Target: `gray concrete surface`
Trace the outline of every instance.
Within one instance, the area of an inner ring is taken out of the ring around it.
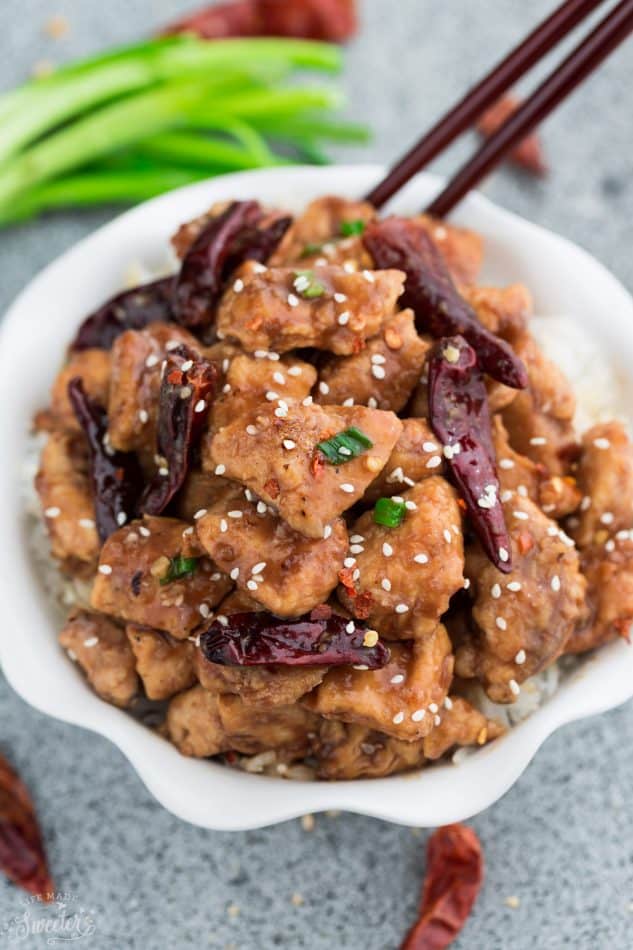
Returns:
[[[58,887],[73,894],[67,909],[92,911],[96,931],[77,943],[95,950],[186,948],[394,950],[415,913],[424,865],[425,834],[354,816],[317,817],[314,831],[306,831],[298,821],[242,834],[209,833],[183,824],[161,809],[150,797],[123,756],[105,740],[45,718],[25,705],[0,677],[0,747],[11,756],[35,794]],[[457,945],[460,950],[560,950],[629,950],[633,945],[633,852],[631,790],[633,783],[633,706],[566,728],[550,739],[512,791],[473,822],[486,850],[487,880],[476,910]],[[362,35],[349,51],[345,81],[354,113],[372,124],[377,136],[366,157],[390,160],[552,4],[554,0],[450,0],[364,0]],[[496,175],[486,189],[498,201],[580,242],[632,287],[633,145],[629,91],[633,83],[632,45],[616,54],[599,74],[544,129],[552,174],[548,181],[535,183],[505,171]],[[40,58],[57,61],[139,36],[187,5],[177,0],[2,0],[0,88],[16,84]],[[42,266],[111,215],[102,212],[59,216],[0,235],[0,311]],[[18,891],[0,879],[0,926],[25,910]],[[46,18],[58,13],[67,15],[72,31],[55,42],[42,32]],[[465,153],[462,145],[438,163],[447,170]],[[17,945],[44,948],[45,936],[32,936]],[[518,909],[504,904],[511,894],[521,899]]]

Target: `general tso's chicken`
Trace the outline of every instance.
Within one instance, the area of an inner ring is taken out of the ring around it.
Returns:
[[[442,711],[441,720],[424,740],[424,755],[430,761],[436,760],[453,748],[477,745],[481,746],[503,734],[504,729],[498,722],[488,719],[465,699],[455,696],[445,701],[445,707]]]
[[[319,538],[330,535],[332,522],[362,497],[368,485],[384,466],[402,430],[402,423],[393,413],[361,407],[281,406],[275,409],[272,404],[237,420],[215,434],[210,445],[211,460],[227,477],[239,480],[265,502],[273,506],[290,526],[308,537]],[[351,427],[356,428],[372,442],[372,447],[344,464],[328,464],[318,448],[318,444]]]
[[[267,400],[274,401],[281,399],[288,405],[300,402],[308,396],[316,381],[317,373],[312,365],[295,358],[286,357],[274,362],[266,358],[240,354],[232,359],[225,377],[225,382],[221,395],[215,399],[211,412],[211,425],[214,430],[232,422],[241,415],[251,412]]]
[[[401,496],[406,506],[404,521],[397,527],[388,527],[375,523],[373,512],[365,512],[350,530],[357,545],[356,562],[339,588],[339,599],[354,616],[367,617],[386,639],[422,638],[431,633],[448,607],[451,596],[463,587],[464,558],[460,511],[454,490],[443,478],[433,476],[416,485]]]
[[[233,489],[233,483],[228,479],[214,473],[215,466],[211,466],[211,471],[203,471],[195,468],[190,470],[182,487],[176,496],[175,503],[177,516],[183,520],[191,522],[199,511],[210,507]]]
[[[296,705],[262,709],[245,705],[237,696],[215,694],[198,685],[171,699],[167,714],[167,731],[170,738],[183,754],[198,757],[207,757],[231,750],[250,755],[275,748],[280,759],[290,761],[306,754],[310,743],[309,734],[314,734],[318,719],[306,710]]]
[[[77,420],[68,396],[68,385],[71,380],[78,377],[82,380],[86,394],[99,405],[106,407],[108,403],[111,363],[110,354],[108,350],[91,348],[80,351],[72,352],[67,362],[55,379],[51,392],[51,403],[50,410],[55,427],[74,432],[80,432],[81,428]]]
[[[570,462],[576,453],[577,447],[573,424],[575,409],[575,397],[565,377],[556,365],[546,358],[531,335],[526,332],[516,346],[516,351],[526,364],[530,384],[527,389],[519,392],[509,405],[503,409],[503,420],[514,448],[534,461],[542,464],[551,475],[563,475],[568,473]]]
[[[386,320],[379,334],[372,338],[360,353],[344,357],[334,357],[321,369],[318,391],[315,396],[316,401],[322,404],[357,404],[398,412],[405,406],[418,380],[429,344],[417,335],[414,324],[414,316],[412,310],[403,310]]]
[[[494,702],[513,702],[519,690],[519,684],[554,661],[563,651],[566,643],[582,614],[586,584],[580,572],[578,555],[570,539],[561,533],[559,527],[528,499],[517,496],[503,506],[511,539],[513,570],[508,574],[499,573],[476,544],[467,553],[466,573],[471,579],[471,589],[474,600],[472,614],[477,630],[456,649],[456,674],[465,678],[476,677],[481,680],[488,695]]]
[[[116,338],[112,350],[112,368],[110,394],[108,405],[109,438],[113,448],[125,451],[139,451],[145,465],[150,466],[155,452],[156,420],[158,409],[158,397],[162,373],[162,363],[170,348],[183,343],[197,351],[200,345],[191,334],[177,325],[157,322],[142,330],[127,330]]]
[[[427,215],[420,215],[413,219],[422,227],[437,246],[453,279],[458,286],[462,287],[475,283],[483,262],[484,247],[482,237],[474,231],[434,219]]]
[[[233,579],[238,588],[248,593],[264,608],[281,617],[298,616],[325,602],[338,583],[338,573],[348,550],[348,535],[343,519],[334,520],[329,538],[309,539],[298,533],[260,503],[264,511],[259,512],[256,504],[245,500],[242,490],[238,487],[215,504],[196,520],[196,530],[200,543],[218,567]]]
[[[367,339],[377,333],[385,319],[393,314],[396,301],[402,292],[404,273],[394,270],[351,272],[336,266],[321,267],[316,270],[297,270],[290,268],[266,268],[256,263],[246,262],[235,273],[235,278],[223,295],[218,311],[218,332],[229,339],[237,339],[247,351],[266,350],[283,353],[295,348],[315,347],[343,355],[359,352]]]
[[[389,662],[382,669],[373,671],[344,667],[331,667],[320,685],[302,700],[303,705],[322,716],[360,724],[403,740],[411,741],[423,738],[442,720],[439,711],[447,695],[453,673],[453,659],[451,643],[445,628],[440,624],[426,638],[410,643],[395,643],[390,645],[391,655]]]
[[[75,610],[70,615],[59,637],[59,641],[72,660],[79,664],[96,693],[106,701],[120,707],[129,706],[139,690],[134,655],[126,637],[124,629],[103,615],[82,610]]]
[[[579,489],[583,495],[575,526],[570,526],[570,531],[580,549],[605,543],[610,535],[633,528],[633,446],[623,425],[616,421],[596,424],[583,435],[581,454],[576,475]]]
[[[270,260],[271,267],[286,266],[295,263],[299,266],[311,266],[321,260],[329,264],[352,262],[361,269],[371,266],[371,259],[355,232],[375,217],[376,212],[368,202],[354,201],[336,196],[323,196],[312,201],[292,223]]]
[[[516,451],[510,446],[507,432],[499,416],[495,416],[493,420],[492,433],[502,497],[506,498],[510,492],[529,498],[537,503],[547,515],[556,520],[568,515],[577,509],[581,501],[582,496],[574,478],[570,476],[549,476],[543,465],[535,462]]]
[[[402,420],[403,428],[400,436],[385,466],[368,488],[364,500],[374,503],[380,497],[397,495],[407,488],[427,478],[444,474],[446,465],[442,446],[430,428],[425,418],[406,418]]]
[[[136,669],[143,683],[146,696],[151,700],[164,700],[192,686],[197,681],[193,662],[195,651],[193,643],[186,641],[178,641],[161,631],[155,630],[135,624],[127,624],[126,633],[136,661]]]
[[[66,432],[55,431],[49,436],[40,456],[40,466],[35,481],[35,485],[43,511],[50,540],[52,554],[58,560],[63,571],[73,576],[88,577],[94,572],[98,560],[100,544],[95,522],[95,512],[89,475],[85,444],[81,436]]]
[[[185,523],[172,518],[146,517],[141,521],[130,523],[112,534],[106,541],[101,551],[98,571],[91,599],[94,608],[123,619],[169,633],[177,639],[185,639],[231,588],[231,581],[205,557],[192,528]]]
[[[475,311],[480,322],[492,332],[513,345],[517,343],[525,334],[533,307],[532,296],[523,284],[513,284],[504,287],[476,286],[464,288],[462,294]]]
[[[587,582],[587,589],[585,614],[567,642],[565,653],[580,653],[600,646],[619,637],[629,640],[633,616],[633,538],[630,532],[621,531],[602,544],[594,545],[581,553],[581,567]]]

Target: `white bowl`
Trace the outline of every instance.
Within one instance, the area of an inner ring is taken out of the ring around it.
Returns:
[[[196,825],[221,830],[238,830],[264,826],[311,812],[337,808],[414,826],[435,826],[467,818],[495,802],[519,777],[543,741],[561,725],[612,708],[633,696],[633,650],[620,640],[583,661],[581,668],[537,711],[501,739],[478,751],[457,766],[447,763],[420,772],[385,779],[330,783],[295,782],[244,773],[214,763],[182,757],[175,748],[127,715],[97,698],[58,646],[53,611],[27,546],[29,523],[19,498],[31,414],[46,403],[48,390],[69,341],[83,316],[121,286],[133,260],[155,269],[165,262],[168,238],[180,223],[198,214],[215,201],[228,198],[253,198],[298,210],[310,199],[325,192],[361,196],[384,172],[376,166],[323,167],[287,168],[229,175],[174,191],[129,211],[78,244],[40,274],[13,304],[0,331],[0,423],[4,447],[0,476],[0,533],[5,549],[0,577],[1,628],[0,661],[11,686],[29,703],[56,718],[94,730],[114,742],[129,759],[150,791],[168,810]],[[477,229],[486,238],[486,282],[524,281],[534,293],[538,314],[570,314],[599,336],[633,397],[633,299],[599,263],[570,242],[497,207],[475,193],[462,203],[454,221]],[[391,207],[408,213],[420,208],[441,182],[435,177],[422,174],[410,184]]]

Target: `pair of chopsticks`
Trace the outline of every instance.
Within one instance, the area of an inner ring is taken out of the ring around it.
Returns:
[[[463,197],[542,121],[627,38],[633,29],[633,0],[622,0],[538,87],[534,92],[481,147],[469,161],[462,167],[426,209],[428,214],[438,217],[446,216]],[[566,0],[499,64],[474,87],[411,148],[386,176],[366,197],[376,207],[381,207],[411,178],[476,121],[480,115],[605,0]]]

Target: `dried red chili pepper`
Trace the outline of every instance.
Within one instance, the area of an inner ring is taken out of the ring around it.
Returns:
[[[157,425],[157,446],[159,455],[165,459],[166,474],[157,473],[142,494],[138,507],[141,513],[157,515],[163,511],[184,482],[190,464],[192,452],[200,438],[216,388],[219,373],[216,365],[202,358],[188,347],[181,345],[168,353],[160,389]]]
[[[511,549],[502,506],[499,500],[499,482],[497,477],[487,394],[483,374],[478,365],[476,352],[461,336],[444,338],[435,344],[429,359],[429,377],[428,392],[430,425],[438,439],[449,448],[446,452],[448,465],[467,506],[473,526],[487,555],[499,570],[507,574],[511,569]]]
[[[419,918],[407,935],[399,950],[444,950],[461,931],[470,913],[483,881],[484,868],[481,845],[474,831],[459,823],[440,828],[431,835],[427,847],[427,866]]]
[[[179,273],[175,279],[172,298],[174,319],[182,325],[195,330],[207,328],[214,322],[215,308],[227,280],[233,270],[246,260],[266,261],[277,246],[291,222],[291,217],[278,218],[259,228],[263,215],[260,205],[253,200],[233,203],[205,226],[186,253]]]
[[[406,274],[405,288],[401,303],[414,310],[418,329],[438,337],[462,334],[477,353],[481,367],[492,377],[513,388],[524,389],[528,383],[527,372],[522,362],[505,341],[497,337],[480,324],[474,310],[457,291],[439,251],[427,233],[413,221],[393,216],[386,219],[370,223],[363,234],[363,242],[379,268],[397,268]]]
[[[154,322],[172,319],[171,304],[173,277],[168,277],[124,291],[108,300],[82,322],[71,345],[71,350],[83,350],[89,348],[111,349],[115,339],[127,329],[139,330]]]
[[[547,174],[548,168],[544,158],[540,137],[537,132],[532,132],[509,153],[508,160],[537,176],[541,177]],[[522,104],[518,98],[509,94],[502,97],[487,110],[480,118],[477,123],[477,129],[484,137],[488,138],[498,130],[504,123]]]
[[[201,9],[169,26],[164,32],[168,34],[187,32],[209,39],[245,36],[281,36],[342,42],[354,35],[357,29],[357,23],[354,0],[237,0]]]
[[[89,446],[92,483],[96,525],[101,541],[105,541],[107,537],[133,516],[143,484],[143,476],[136,456],[132,453],[125,453],[112,449],[108,441],[108,420],[106,410],[86,395],[81,378],[75,377],[68,383],[68,395],[76,417],[83,431]]]
[[[39,895],[45,901],[49,901],[54,891],[54,886],[49,873],[43,842],[33,803],[25,786],[4,757],[0,754],[0,869],[12,881],[32,894]]]
[[[372,646],[366,646],[364,642],[368,629],[366,625],[333,613],[324,618],[322,609],[316,611],[294,620],[281,619],[265,611],[235,613],[228,617],[226,624],[214,621],[200,637],[200,649],[208,661],[229,666],[250,666],[274,664],[293,666],[339,665],[361,665],[371,669],[381,668],[388,662],[390,654],[388,649],[380,640]]]

